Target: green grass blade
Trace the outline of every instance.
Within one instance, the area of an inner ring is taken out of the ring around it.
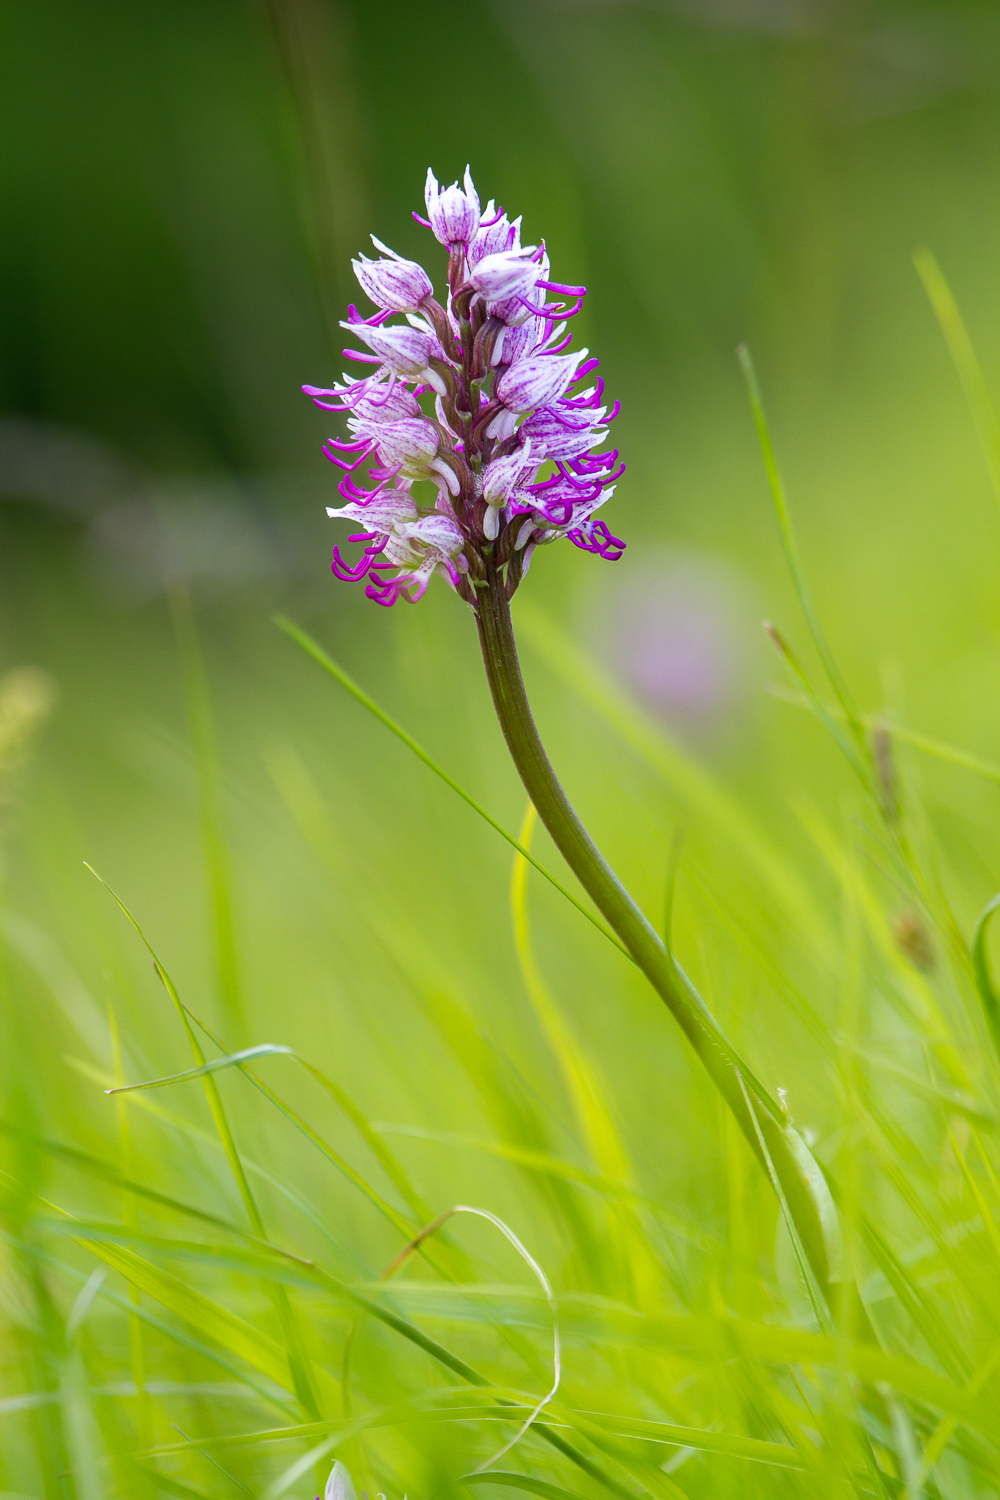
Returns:
[[[146,1307],[121,1296],[105,1284],[100,1287],[98,1296],[101,1300],[110,1302],[122,1312],[140,1319],[146,1326],[163,1334],[181,1346],[218,1366],[264,1401],[282,1411],[286,1417],[293,1419],[297,1416],[296,1407],[271,1390],[260,1384],[240,1365],[226,1357],[226,1353],[160,1318]],[[39,1247],[18,1240],[0,1230],[0,1242],[17,1247],[24,1253],[72,1282],[82,1286],[88,1278],[86,1273],[57,1259]]]
[[[242,1030],[244,1016],[234,923],[232,881],[224,831],[216,737],[210,697],[191,595],[184,585],[175,585],[168,596],[187,702],[189,726],[197,773],[203,844],[212,914],[219,987],[225,1008],[234,1026]]]
[[[353,1168],[295,1111],[255,1074],[251,1073],[245,1065],[248,1052],[254,1052],[258,1055],[287,1055],[302,1063],[311,1074],[317,1072],[294,1049],[272,1044],[261,1044],[259,1048],[249,1049],[244,1054],[226,1054],[201,1068],[190,1070],[164,1082],[177,1081],[199,1075],[209,1070],[216,1071],[234,1065],[315,1146],[328,1161],[370,1201],[405,1238],[409,1239],[419,1226],[402,1214],[369,1184],[365,1178]],[[186,1005],[186,1013],[208,1032],[207,1028]],[[132,1091],[138,1091],[148,1085],[134,1085]],[[154,1081],[150,1086],[156,1086],[159,1081]]]
[[[399,1162],[372,1128],[363,1114],[340,1086],[295,1049],[263,1043],[262,1055],[268,1050],[290,1056],[308,1072],[350,1119],[419,1221],[424,1224],[432,1217],[431,1211],[416,1192]],[[327,1156],[383,1213],[387,1213],[396,1228],[409,1235],[417,1226],[408,1221],[389,1204],[356,1172],[271,1089],[255,1074],[245,1067],[245,1059],[238,1064],[244,1076]],[[216,1033],[187,1006],[189,1015],[223,1053],[218,1065],[235,1060]]]
[[[103,1091],[110,1095],[128,1093],[160,1087],[204,1076],[244,1062],[256,1057],[272,1055],[297,1055],[292,1048],[278,1044],[264,1043],[206,1062],[199,1066],[156,1079],[132,1084],[121,1084]]]
[[[740,344],[737,354],[747,386],[767,476],[773,499],[788,567],[804,618],[823,666],[856,740],[863,746],[864,738],[860,723],[850,705],[846,688],[835,659],[828,645],[811,597],[792,528],[783,486],[768,428],[759,385],[750,353],[746,345]]]
[[[316,1393],[317,1375],[306,1349],[293,1311],[282,1287],[271,1288],[277,1314],[288,1346],[288,1356],[296,1392],[306,1410],[316,1417],[320,1415]],[[262,1239],[266,1238],[263,1222],[230,1127],[214,1077],[207,1073],[201,1078],[211,1114],[254,1233]],[[206,1058],[189,1020],[185,1006],[169,974],[150,944],[134,915],[105,881],[88,865],[94,875],[109,892],[132,926],[152,958],[156,971],[168,993],[182,1023],[198,1068],[204,1068]]]
[[[460,1476],[457,1482],[469,1486],[488,1484],[509,1487],[540,1496],[542,1500],[580,1500],[579,1496],[547,1481],[530,1476],[508,1471],[491,1470],[484,1473],[476,1472]]]
[[[335,1235],[328,1222],[314,1204],[290,1186],[288,1181],[271,1173],[252,1158],[244,1154],[243,1161],[248,1174],[266,1185],[290,1204],[335,1248],[343,1260],[353,1260],[360,1269],[360,1261],[350,1246]],[[122,1096],[121,1103],[141,1110],[186,1139],[210,1150],[222,1152],[223,1148],[216,1132],[205,1131],[185,1118],[162,1106],[142,1091]],[[113,1076],[79,1059],[70,1057],[66,1060],[81,1075],[104,1089],[117,1083]],[[229,1224],[229,1229],[245,1235],[250,1232]]]
[[[933,253],[928,248],[920,247],[913,254],[914,263],[946,342],[970,408],[996,495],[1000,501],[1000,421],[981,367],[955,299]]]
[[[608,1094],[560,1012],[536,962],[529,929],[527,905],[528,860],[518,851],[512,865],[510,896],[516,950],[524,983],[541,1027],[560,1066],[574,1109],[578,1127],[597,1171],[606,1178],[625,1183],[632,1181],[633,1168],[606,1101]],[[633,1296],[642,1304],[658,1298],[662,1271],[651,1251],[634,1209],[626,1207],[628,1200],[618,1200],[622,1208],[612,1221],[612,1239],[605,1241],[608,1258],[613,1248],[618,1264],[614,1269],[631,1284]],[[538,812],[530,802],[518,838],[523,849],[529,850]],[[606,1274],[612,1273],[611,1265],[604,1268]]]
[[[238,1358],[289,1392],[294,1394],[294,1385],[286,1352],[281,1345],[193,1287],[186,1281],[157,1267],[128,1249],[82,1237],[79,1242],[92,1254],[160,1304],[204,1338]]]
[[[895,721],[887,722],[885,714],[862,715],[860,721],[866,730],[878,728],[885,729],[896,740],[936,758],[963,768],[994,782],[1000,782],[1000,764],[908,727]],[[818,713],[815,696],[812,692],[800,694],[773,686],[771,693],[783,701],[805,708],[814,713],[825,723],[828,717],[842,712],[836,707],[822,705],[823,713]]]
[[[1000,895],[996,895],[987,905],[977,922],[972,947],[973,969],[976,987],[993,1044],[1000,1056],[1000,999],[993,984],[987,946],[987,938],[991,919],[1000,906]]]

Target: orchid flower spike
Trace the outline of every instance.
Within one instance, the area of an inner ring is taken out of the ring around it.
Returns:
[[[427,226],[448,253],[445,293],[438,301],[427,270],[372,237],[379,259],[361,256],[352,263],[359,283],[378,311],[365,317],[353,305],[341,326],[364,347],[344,351],[364,372],[330,388],[303,387],[321,408],[346,414],[348,438],[328,438],[325,451],[340,472],[341,504],[329,507],[328,515],[355,528],[348,539],[363,550],[353,563],[334,548],[333,572],[344,581],[366,580],[367,597],[384,606],[420,598],[436,573],[478,613],[487,578],[499,578],[508,600],[523,578],[536,547],[563,539],[596,556],[616,561],[625,546],[597,516],[623,470],[617,450],[604,447],[617,410],[603,399],[603,381],[592,379],[599,361],[567,349],[566,324],[580,308],[586,288],[552,281],[546,245],[521,245],[521,219],[510,219],[491,199],[484,212],[468,167],[462,183],[443,188],[428,170],[425,195]]]

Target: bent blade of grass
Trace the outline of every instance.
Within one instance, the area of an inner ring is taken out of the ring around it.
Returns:
[[[353,1260],[360,1267],[360,1260],[349,1245],[337,1239],[319,1210],[281,1178],[275,1176],[250,1157],[243,1155],[243,1162],[248,1173],[282,1196],[318,1230],[345,1261]],[[217,1135],[204,1130],[174,1112],[159,1105],[140,1091],[122,1097],[122,1104],[141,1109],[179,1134],[212,1150],[223,1151]],[[105,1088],[114,1081],[113,1076],[79,1059],[70,1057],[66,1060],[80,1074]],[[232,1232],[245,1235],[249,1232],[227,1222],[227,1226]],[[132,1190],[145,1190],[130,1183]]]
[[[330,1160],[332,1164],[384,1214],[398,1231],[408,1237],[416,1226],[390,1204],[272,1089],[245,1065],[252,1051],[260,1055],[287,1055],[302,1065],[349,1116],[413,1211],[424,1221],[430,1216],[396,1159],[384,1146],[363,1115],[331,1079],[295,1049],[277,1044],[264,1044],[239,1054],[230,1053],[221,1040],[189,1006],[185,1006],[188,1015],[222,1051],[224,1056],[205,1066],[217,1070],[233,1065]],[[190,1077],[200,1070],[190,1070],[183,1076]],[[134,1085],[139,1090],[147,1085]]]
[[[199,1077],[242,1063],[256,1057],[271,1055],[295,1055],[294,1049],[280,1044],[264,1043],[209,1061],[193,1068],[152,1080],[131,1084],[120,1084],[104,1090],[107,1095],[114,1095],[161,1087]]]
[[[387,1281],[416,1249],[422,1240],[437,1233],[453,1214],[465,1213],[485,1219],[499,1229],[532,1270],[542,1289],[552,1315],[554,1381],[551,1390],[537,1403],[511,1439],[479,1469],[485,1473],[488,1465],[506,1454],[529,1430],[555,1448],[603,1487],[625,1500],[634,1500],[627,1488],[575,1446],[553,1430],[551,1426],[538,1420],[541,1413],[552,1400],[558,1389],[561,1377],[561,1357],[558,1308],[550,1285],[541,1268],[509,1227],[497,1216],[488,1211],[465,1205],[457,1205],[445,1211],[421,1231],[421,1235],[392,1263],[382,1279]],[[487,1380],[471,1371],[478,1386],[495,1390]],[[366,1301],[365,1305],[374,1308],[377,1304]],[[384,1309],[380,1315],[385,1319]]]
[[[914,251],[913,260],[952,358],[974,421],[995,493],[1000,501],[1000,421],[979,361],[955,299],[933,253],[927,247],[919,247]]]
[[[284,1047],[277,1043],[260,1043],[255,1047],[244,1047],[243,1052],[231,1052],[220,1058],[214,1058],[197,1068],[186,1068],[180,1073],[172,1073],[162,1079],[149,1079],[143,1083],[129,1083],[105,1090],[105,1094],[136,1094],[143,1089],[161,1089],[172,1083],[186,1083],[190,1079],[202,1079],[210,1073],[219,1073],[226,1068],[236,1068],[264,1091],[310,1140],[318,1145],[325,1157],[377,1207],[394,1228],[407,1236],[415,1228],[374,1189],[308,1125],[251,1073],[247,1073],[244,1064],[254,1058],[272,1058],[278,1056],[293,1058],[316,1077],[320,1072],[291,1047]]]
[[[421,1230],[419,1234],[394,1260],[383,1274],[381,1281],[387,1282],[424,1241],[437,1234],[451,1218],[457,1215],[468,1215],[484,1219],[501,1233],[532,1272],[544,1293],[552,1319],[553,1355],[553,1382],[551,1388],[537,1403],[510,1441],[480,1467],[482,1471],[503,1456],[524,1436],[540,1414],[553,1401],[561,1382],[561,1342],[558,1306],[551,1286],[542,1268],[513,1230],[500,1217],[488,1210],[464,1204],[457,1204],[445,1210]]]
[[[354,696],[356,700],[388,728],[430,769],[513,847],[519,852],[611,943],[632,962],[632,956],[611,932],[539,862],[515,840],[500,823],[453,778],[394,720],[305,632],[284,616],[275,616],[275,623],[310,656]]]

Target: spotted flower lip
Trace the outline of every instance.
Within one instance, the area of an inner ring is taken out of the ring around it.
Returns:
[[[464,191],[460,189],[457,182],[442,191],[432,170],[428,169],[425,190],[425,200],[430,226],[437,239],[445,246],[461,245],[468,246],[475,235],[480,223],[480,203],[467,165],[464,178]]]
[[[367,596],[383,606],[420,599],[432,576],[439,575],[478,613],[482,591],[499,580],[509,600],[539,547],[563,539],[596,556],[615,561],[625,548],[597,516],[624,470],[617,449],[604,447],[619,405],[606,402],[596,359],[570,349],[569,323],[580,308],[586,288],[553,280],[546,245],[522,246],[520,222],[490,200],[484,213],[468,168],[463,183],[442,189],[431,170],[426,183],[427,226],[448,251],[446,282],[438,299],[426,270],[372,237],[381,258],[355,260],[357,279],[378,310],[364,317],[353,305],[341,326],[362,345],[343,352],[362,371],[328,387],[303,387],[321,409],[345,416],[348,437],[328,437],[323,448],[338,472],[341,504],[328,507],[330,518],[356,527],[347,540],[362,550],[352,563],[334,548],[332,570],[341,580],[366,580]]]

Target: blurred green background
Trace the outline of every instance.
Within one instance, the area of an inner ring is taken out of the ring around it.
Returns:
[[[579,329],[623,409],[614,436],[629,464],[607,518],[629,549],[614,567],[563,546],[544,551],[514,607],[530,694],[552,757],[594,835],[655,920],[661,921],[675,837],[682,834],[675,916],[678,951],[767,1084],[788,1086],[794,1117],[822,1139],[837,1129],[839,1101],[795,996],[836,1027],[843,1002],[840,880],[816,827],[869,860],[850,776],[811,717],[766,690],[783,677],[759,626],[769,616],[811,661],[781,549],[735,349],[745,339],[756,359],[807,573],[833,648],[860,704],[984,757],[998,755],[998,510],[974,426],[911,258],[917,245],[932,249],[960,303],[990,382],[1000,380],[1000,10],[992,4],[857,0],[441,0],[421,5],[335,0],[9,0],[0,13],[0,668],[32,667],[39,724],[4,802],[6,1115],[24,1128],[114,1155],[120,1121],[97,1078],[115,1070],[111,1012],[130,1079],[187,1067],[185,1037],[141,946],[84,859],[128,902],[189,1003],[234,1045],[266,1041],[297,1046],[351,1091],[369,1119],[587,1157],[565,1073],[518,970],[509,911],[510,849],[272,626],[275,610],[298,620],[502,822],[516,833],[525,803],[493,719],[468,611],[438,582],[417,608],[381,611],[328,573],[335,483],[320,443],[338,428],[298,391],[338,376],[350,263],[372,232],[442,276],[440,248],[413,222],[428,165],[449,182],[470,162],[477,185],[547,241],[556,275],[591,288]],[[732,1146],[712,1095],[652,992],[535,876],[529,895],[538,956],[569,1031],[595,1064],[638,1180],[686,1223],[720,1224]],[[433,1209],[464,1200],[502,1213],[564,1287],[620,1295],[617,1271],[588,1252],[587,1229],[508,1163],[452,1142],[387,1134]],[[964,931],[998,883],[996,782],[911,756],[903,770],[941,885]],[[324,1206],[344,1265],[369,1278],[400,1248],[397,1234],[232,1077],[222,1085],[246,1151]],[[239,1208],[223,1167],[139,1111],[133,1146],[151,1177]],[[625,739],[558,665],[575,642],[639,704]],[[295,1080],[301,1103],[359,1164],[361,1149],[318,1091]],[[37,1186],[82,1213],[86,1191],[34,1157]],[[207,1129],[198,1084],[153,1097]],[[907,901],[870,855],[888,925]],[[866,997],[873,1034],[892,1034],[875,979]],[[12,1457],[6,1489],[35,1493]],[[732,808],[764,835],[733,833]],[[713,1277],[690,1272],[696,1306]],[[275,1220],[293,1212],[264,1187]]]

